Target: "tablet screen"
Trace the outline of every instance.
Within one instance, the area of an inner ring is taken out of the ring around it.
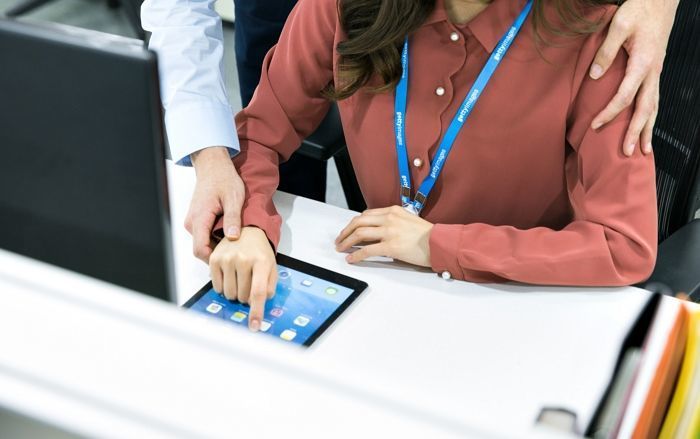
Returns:
[[[266,301],[264,315],[260,331],[288,342],[307,346],[320,335],[364,287],[360,289],[342,285],[333,281],[312,275],[278,263],[278,281],[274,297]],[[213,289],[210,283],[185,305],[195,311],[239,325],[248,326],[250,306],[234,301],[230,301]]]

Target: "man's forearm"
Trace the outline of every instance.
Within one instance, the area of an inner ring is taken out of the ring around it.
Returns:
[[[152,33],[148,47],[157,52],[161,85],[161,96],[165,112],[165,121],[172,158],[177,164],[190,165],[191,152],[214,145],[221,145],[231,148],[230,155],[235,155],[238,149],[238,142],[232,112],[224,85],[223,58],[224,46],[221,20],[213,7],[214,0],[191,1],[187,0],[145,0],[142,6],[141,16],[144,29]]]

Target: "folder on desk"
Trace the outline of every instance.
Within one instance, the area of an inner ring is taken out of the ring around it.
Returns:
[[[665,303],[668,307],[667,314],[673,314],[670,329],[667,334],[662,334],[666,339],[661,339],[663,351],[653,372],[651,381],[647,387],[647,395],[644,404],[639,414],[633,436],[641,438],[656,437],[659,433],[666,410],[669,405],[676,380],[679,373],[685,350],[686,341],[688,337],[688,313],[682,303],[670,302]]]
[[[638,438],[657,437],[661,431],[661,437],[700,437],[700,407],[700,373],[697,369],[700,352],[700,311],[694,311],[683,302],[655,295],[647,304],[623,344],[613,378],[586,433],[594,438]]]
[[[686,346],[686,350],[682,366],[671,404],[669,409],[660,434],[660,439],[681,438],[700,438],[700,308],[689,310],[690,316],[690,321]]]

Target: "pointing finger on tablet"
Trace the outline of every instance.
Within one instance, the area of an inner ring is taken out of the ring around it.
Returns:
[[[253,268],[251,287],[249,298],[250,309],[249,320],[249,329],[253,331],[259,331],[264,314],[265,301],[268,295],[268,280],[270,276],[271,265],[261,263],[257,263]]]

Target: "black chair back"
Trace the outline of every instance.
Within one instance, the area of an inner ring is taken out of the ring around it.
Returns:
[[[661,81],[659,112],[654,130],[653,141],[657,175],[657,188],[659,219],[659,242],[663,241],[678,229],[693,219],[697,210],[700,206],[700,181],[698,174],[700,159],[700,2],[696,0],[681,0],[678,8],[675,25],[671,35]]]

